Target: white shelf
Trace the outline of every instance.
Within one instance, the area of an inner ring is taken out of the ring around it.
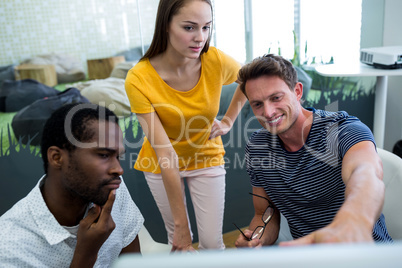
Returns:
[[[378,148],[383,148],[384,144],[385,121],[386,117],[386,105],[388,76],[402,76],[402,69],[380,69],[358,62],[347,64],[332,64],[315,66],[315,70],[321,75],[331,77],[347,77],[354,76],[358,77],[369,76],[373,76],[377,78],[376,83],[374,117],[374,121],[373,134]]]

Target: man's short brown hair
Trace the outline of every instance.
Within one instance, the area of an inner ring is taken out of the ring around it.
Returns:
[[[244,65],[240,70],[238,76],[238,80],[240,84],[240,88],[243,93],[247,96],[245,89],[245,85],[248,80],[258,78],[262,76],[276,76],[283,80],[289,87],[293,91],[298,81],[297,73],[291,62],[287,60],[280,56],[272,54],[268,54],[257,58],[248,64]]]

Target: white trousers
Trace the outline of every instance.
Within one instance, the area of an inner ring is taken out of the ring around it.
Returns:
[[[186,180],[194,209],[196,219],[199,241],[199,249],[225,249],[222,236],[224,207],[225,197],[225,176],[226,172],[223,166],[217,166],[208,168],[180,172],[182,193],[184,203],[187,210],[185,191],[184,178]],[[148,172],[144,172],[146,180],[158,207],[164,221],[166,230],[168,235],[168,241],[170,245],[173,241],[174,222],[166,192],[164,186],[161,174],[155,174]],[[188,220],[192,239],[193,235],[191,231],[190,221]]]

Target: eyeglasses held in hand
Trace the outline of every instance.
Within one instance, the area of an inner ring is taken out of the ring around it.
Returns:
[[[263,226],[257,226],[253,232],[250,238],[246,236],[242,230],[234,223],[233,223],[235,226],[241,233],[247,241],[251,241],[251,240],[256,238],[260,239],[263,235],[265,229],[267,225],[271,219],[273,215],[275,210],[268,199],[262,196],[251,193],[248,194],[250,194],[257,197],[264,198],[268,203],[269,204],[264,213],[262,216],[262,220],[264,224]]]

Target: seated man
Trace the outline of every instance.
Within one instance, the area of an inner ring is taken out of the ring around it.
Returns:
[[[377,154],[373,136],[369,128],[356,118],[344,112],[329,112],[312,108],[304,109],[300,102],[304,88],[297,79],[297,75],[291,63],[281,57],[270,54],[256,59],[242,68],[239,73],[240,88],[247,97],[254,113],[263,128],[253,133],[245,149],[246,164],[253,189],[253,201],[255,213],[248,230],[238,237],[236,247],[253,247],[273,244],[277,239],[280,226],[280,212],[287,219],[292,236],[295,240],[284,242],[279,245],[289,245],[336,242],[391,242],[392,240],[387,231],[384,217],[381,212],[383,207],[385,187],[382,178],[382,162]]]
[[[41,148],[45,174],[30,193],[15,205],[0,218],[0,263],[5,267],[24,267],[28,266],[41,267],[109,267],[121,252],[140,252],[138,233],[144,222],[143,216],[133,201],[121,177],[123,171],[118,157],[125,152],[122,133],[116,115],[107,109],[93,104],[72,104],[64,106],[53,113],[44,126]]]

